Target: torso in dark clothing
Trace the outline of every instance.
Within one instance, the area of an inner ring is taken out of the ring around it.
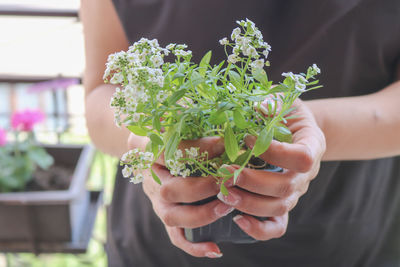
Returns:
[[[108,251],[110,266],[160,267],[233,266],[308,266],[328,267],[375,266],[400,266],[400,161],[399,156],[377,160],[330,162],[322,163],[319,175],[311,183],[308,191],[291,212],[287,232],[283,238],[248,245],[220,244],[224,256],[219,259],[193,258],[171,244],[162,224],[153,211],[150,202],[144,194],[141,186],[130,184],[128,180],[117,177],[109,224]],[[224,52],[217,40],[230,35],[236,20],[248,18],[254,21],[272,47],[270,56],[271,66],[267,71],[274,81],[281,81],[281,72],[304,72],[309,65],[316,63],[322,70],[320,82],[325,87],[305,94],[301,98],[306,99],[354,96],[372,93],[380,90],[394,81],[396,65],[400,58],[400,0],[394,0],[245,0],[113,0],[127,35],[131,43],[142,37],[157,38],[163,46],[169,43],[186,43],[193,52],[196,62],[209,50],[213,50],[214,62],[224,59]]]

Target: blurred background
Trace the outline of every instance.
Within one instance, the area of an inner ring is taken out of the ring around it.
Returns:
[[[0,128],[9,128],[10,123],[9,119],[12,112],[25,109],[39,109],[45,113],[47,119],[36,130],[36,136],[40,142],[47,143],[80,144],[89,142],[84,116],[84,92],[81,81],[84,65],[84,47],[82,26],[78,18],[79,0],[0,0]],[[103,200],[99,207],[90,241],[86,252],[81,254],[61,253],[41,253],[37,255],[32,253],[0,253],[0,266],[50,266],[54,267],[63,266],[107,266],[107,261],[104,249],[106,235],[105,206],[110,202],[116,163],[116,159],[97,153],[92,168],[91,174],[87,182],[87,187],[103,191]]]

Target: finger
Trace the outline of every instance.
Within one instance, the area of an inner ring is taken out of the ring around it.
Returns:
[[[256,216],[266,217],[275,216],[281,216],[287,213],[297,205],[298,197],[296,193],[287,198],[277,198],[255,194],[245,191],[235,187],[228,188],[228,195],[224,195],[221,193],[218,194],[218,198],[223,202],[230,205],[236,209],[248,214]]]
[[[217,199],[202,205],[184,205],[168,203],[164,202],[160,199],[154,200],[153,205],[154,210],[164,224],[168,226],[175,227],[195,228],[207,225],[228,214],[234,210],[234,208],[224,203]]]
[[[235,184],[237,186],[246,190],[254,193],[268,196],[275,197],[283,198],[288,197],[297,191],[302,189],[307,181],[302,181],[304,180],[302,175],[297,175],[292,171],[285,170],[285,171],[281,173],[275,172],[269,172],[265,170],[257,170],[248,168],[244,168],[242,172],[239,175]],[[232,179],[228,181],[227,186],[231,184]]]
[[[288,213],[283,216],[272,217],[265,221],[260,221],[253,217],[248,215],[238,215],[233,218],[234,222],[245,232],[250,236],[257,240],[261,240],[266,241],[274,238],[278,238],[282,237],[285,233],[287,228],[288,220]]]
[[[217,195],[219,191],[219,187],[216,182],[215,178],[210,176],[204,177],[187,177],[185,178],[172,176],[168,170],[164,167],[160,165],[156,164],[152,167],[154,171],[161,180],[162,184],[160,188],[160,193],[161,197],[164,201],[178,203],[190,203],[198,201],[213,196]]]
[[[218,258],[223,256],[219,248],[215,243],[211,242],[204,242],[194,243],[190,242],[185,238],[183,229],[175,227],[168,227],[167,225],[166,229],[172,243],[172,244],[181,249],[187,253],[195,257],[199,257]]]
[[[306,172],[310,170],[314,163],[314,159],[312,151],[307,143],[295,143],[291,144],[272,140],[272,141],[267,151],[260,155],[259,157],[268,163],[277,166],[287,169],[293,170],[299,172]],[[247,136],[245,139],[246,147],[253,148],[256,138],[257,137],[251,136]]]

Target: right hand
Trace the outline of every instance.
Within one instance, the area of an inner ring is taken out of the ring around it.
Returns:
[[[192,203],[218,194],[219,190],[219,186],[214,177],[176,177],[171,175],[169,171],[165,166],[163,158],[161,156],[153,166],[153,170],[161,180],[161,185],[155,182],[149,170],[146,171],[143,183],[143,188],[145,193],[149,198],[152,203],[154,211],[163,223],[171,241],[174,245],[193,256],[215,258],[222,256],[220,249],[214,242],[207,242],[193,243],[186,240],[183,228],[194,228],[203,226],[211,223],[233,211],[234,208],[224,203],[217,199],[202,205],[195,206],[189,205],[183,205],[180,203]],[[207,137],[196,140],[184,141],[179,145],[180,149],[192,147],[200,147],[200,152],[208,151],[209,158],[216,157],[224,152],[224,147],[223,140],[218,137]],[[143,149],[148,141],[147,137],[141,137],[131,134],[128,140],[128,146],[130,149],[137,148]]]

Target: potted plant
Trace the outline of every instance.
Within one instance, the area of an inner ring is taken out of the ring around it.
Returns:
[[[275,86],[268,78],[265,68],[269,66],[268,55],[271,50],[270,45],[264,41],[261,33],[251,20],[236,21],[240,25],[232,31],[230,40],[224,37],[220,42],[226,51],[227,59],[214,66],[210,65],[211,51],[205,54],[198,65],[191,61],[192,53],[184,44],[170,44],[163,49],[156,40],[142,39],[132,45],[128,50],[110,55],[104,77],[106,82],[120,85],[123,89],[117,88],[110,105],[114,109],[116,124],[125,126],[136,135],[148,136],[150,140],[144,152],[137,149],[131,150],[122,157],[121,161],[125,166],[122,174],[127,178],[134,174],[130,181],[137,183],[143,179],[142,170],[150,169],[153,177],[159,183],[161,182],[151,168],[157,158],[164,152],[166,166],[174,176],[214,176],[222,194],[229,194],[224,184],[231,178],[235,183],[238,176],[245,167],[279,169],[264,162],[257,157],[266,151],[273,139],[285,142],[291,142],[291,134],[285,124],[293,111],[292,103],[304,92],[320,87],[314,77],[321,71],[315,64],[307,69],[306,73],[283,73],[284,80]],[[208,152],[199,153],[199,148],[193,147],[182,152],[178,147],[180,141],[200,138],[206,136],[219,136],[224,139],[225,153],[216,158],[208,158]],[[252,242],[253,240],[235,226],[240,233],[239,238],[223,234],[213,233],[205,237],[198,237],[195,230],[186,228],[186,237],[193,241],[217,241]],[[258,137],[253,148],[247,148],[243,139],[248,134]],[[232,173],[225,167],[233,164],[240,166]],[[222,218],[214,224],[221,224],[221,220],[231,224],[231,218]],[[172,54],[174,61],[164,62],[164,58]],[[260,105],[264,100],[266,105]]]
[[[11,119],[13,140],[7,142],[5,129],[0,131],[0,251],[29,251],[40,252],[42,243],[46,242],[54,247],[57,242],[72,242],[78,238],[84,222],[89,203],[89,193],[85,188],[85,182],[88,175],[94,151],[93,147],[78,145],[44,145],[36,143],[33,129],[34,125],[44,120],[44,116],[40,111],[27,110],[14,113]]]

